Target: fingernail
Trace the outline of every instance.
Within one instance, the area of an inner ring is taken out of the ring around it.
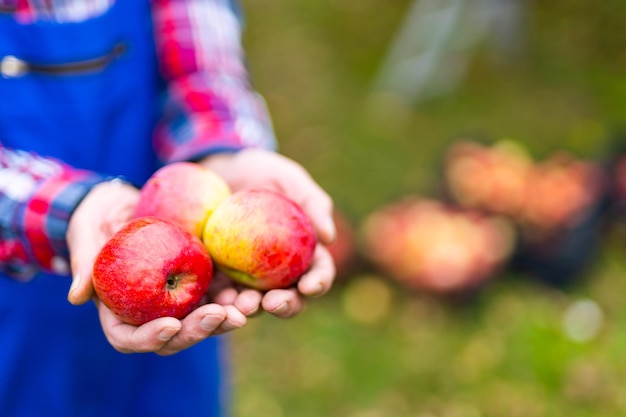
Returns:
[[[224,321],[220,326],[222,330],[226,332],[236,329],[240,328],[242,326],[239,326],[227,321]]]
[[[313,286],[307,291],[307,295],[313,297],[321,295],[325,292],[325,287],[319,282]]]
[[[336,225],[332,219],[328,219],[325,226],[326,226],[326,231],[327,231],[330,242],[333,242],[336,238],[337,233],[336,229]]]
[[[160,340],[164,342],[169,341],[178,331],[178,329],[169,327],[162,330],[159,335],[159,340]]]
[[[288,302],[284,302],[281,304],[276,308],[270,311],[270,313],[275,314],[282,314],[286,312],[287,312],[289,306]]]
[[[208,331],[212,331],[215,330],[216,326],[215,325],[215,321],[217,317],[213,315],[207,315],[202,318],[202,319],[200,323],[201,328]]]
[[[68,292],[68,296],[72,294],[78,287],[80,283],[81,278],[79,274],[77,274],[73,276],[72,282]]]

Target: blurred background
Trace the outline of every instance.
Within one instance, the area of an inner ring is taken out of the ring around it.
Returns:
[[[626,415],[626,256],[623,198],[625,187],[622,132],[626,111],[626,30],[626,1],[591,2],[584,0],[242,0],[246,16],[245,42],[252,79],[269,104],[282,152],[300,162],[334,198],[341,227],[334,251],[341,272],[330,294],[311,301],[302,315],[288,321],[261,315],[231,337],[235,417],[358,417],[605,416]]]

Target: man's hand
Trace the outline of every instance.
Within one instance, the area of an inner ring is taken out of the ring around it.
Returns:
[[[218,302],[226,304],[233,303],[241,308],[242,298],[249,304],[251,299],[259,299],[264,310],[283,318],[294,316],[302,310],[305,300],[303,296],[312,297],[324,294],[331,288],[336,272],[333,260],[325,246],[334,240],[336,232],[332,216],[333,206],[332,199],[312,178],[304,168],[293,160],[274,152],[258,149],[246,149],[235,153],[226,153],[213,155],[200,162],[222,176],[233,191],[254,187],[271,189],[284,194],[302,207],[312,220],[318,236],[319,242],[316,248],[313,264],[308,272],[303,275],[299,281],[296,289],[274,290],[261,294],[252,290],[245,290],[245,294],[239,293],[233,288],[223,293]]]
[[[76,305],[85,303],[91,299],[94,294],[92,279],[92,271],[95,259],[97,255],[108,239],[130,220],[139,197],[139,191],[130,185],[116,180],[96,185],[86,196],[71,216],[66,237],[70,255],[71,268],[73,276],[68,296],[69,302]]]
[[[260,301],[242,294],[242,301],[237,297],[231,301],[233,305],[205,304],[195,310],[182,320],[170,317],[163,317],[138,326],[133,326],[120,321],[95,295],[92,282],[92,273],[94,261],[102,247],[110,237],[131,219],[139,194],[137,189],[121,182],[106,182],[94,187],[76,209],[70,220],[67,236],[73,274],[73,280],[67,299],[73,304],[83,304],[93,299],[98,311],[102,327],[107,339],[115,349],[123,353],[144,352],[155,352],[161,355],[169,355],[185,349],[211,336],[243,327],[247,321],[246,315],[234,306],[239,305],[248,312],[258,309]],[[214,292],[215,297],[219,297],[220,292]]]
[[[319,239],[311,268],[302,276],[295,289],[271,290],[264,294],[254,290],[239,288],[218,272],[214,275],[205,303],[181,320],[170,317],[163,317],[136,327],[122,322],[95,296],[92,281],[92,271],[95,258],[108,239],[130,220],[139,197],[139,191],[130,185],[116,181],[99,184],[90,191],[74,212],[70,220],[67,235],[73,277],[68,296],[69,303],[79,305],[93,299],[98,310],[103,331],[111,345],[120,352],[155,352],[162,355],[174,354],[212,336],[244,327],[248,317],[262,309],[278,317],[292,317],[303,309],[306,297],[318,296],[328,291],[334,280],[335,268],[332,258],[324,245],[333,242],[336,233],[332,217],[332,200],[299,164],[274,152],[249,149],[233,154],[217,154],[201,162],[222,176],[233,191],[249,187],[262,187],[281,192],[303,207],[312,220]]]

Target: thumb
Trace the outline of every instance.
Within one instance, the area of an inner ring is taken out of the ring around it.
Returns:
[[[110,237],[120,228],[123,223],[122,221],[114,221],[104,216],[99,216],[105,219],[104,224],[96,225],[92,218],[80,216],[72,226],[73,230],[80,230],[80,233],[72,233],[68,234],[67,241],[70,255],[72,274],[72,282],[68,294],[68,300],[71,304],[78,305],[88,302],[94,296],[93,275],[93,267],[99,253]]]
[[[332,244],[336,238],[336,226],[333,219],[332,215],[327,214],[323,214],[319,212],[314,212],[311,218],[317,230],[318,235],[320,242],[326,245]]]
[[[72,283],[67,298],[70,303],[74,305],[78,305],[83,304],[90,300],[93,292],[93,285],[91,281],[91,277],[88,277],[79,273],[75,273],[72,278]]]
[[[136,204],[139,191],[132,186],[117,182],[106,182],[95,186],[78,206],[70,218],[66,238],[69,251],[73,277],[71,286],[68,293],[68,301],[76,305],[88,302],[94,296],[93,278],[92,274],[94,262],[98,254],[109,238],[128,221]]]
[[[75,242],[74,245],[80,245],[80,250],[71,251],[72,255],[72,283],[69,290],[67,299],[71,304],[78,305],[88,302],[92,297],[94,292],[92,271],[94,262],[98,252],[98,248],[93,243],[89,242],[82,244],[80,242]]]
[[[326,245],[330,244],[336,239],[336,227],[333,216],[333,206],[332,199],[324,192],[320,188],[317,193],[311,193],[302,203],[302,207],[308,215],[311,220],[318,235],[320,242]]]
[[[106,228],[102,224],[98,224],[89,216],[83,216],[84,211],[70,220],[70,231],[67,236],[67,243],[70,255],[70,259],[72,274],[72,283],[69,290],[67,299],[71,304],[78,305],[88,302],[92,297],[94,293],[93,280],[93,266],[99,252],[104,245],[107,239]]]

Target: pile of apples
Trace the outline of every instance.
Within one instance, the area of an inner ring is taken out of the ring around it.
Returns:
[[[373,266],[407,287],[438,294],[461,293],[480,288],[504,267],[519,267],[549,281],[566,280],[574,276],[590,257],[597,240],[597,228],[594,222],[600,218],[608,186],[607,174],[601,164],[577,158],[564,150],[557,151],[540,160],[535,160],[521,144],[511,140],[501,140],[489,145],[470,140],[461,140],[452,144],[444,155],[442,175],[444,192],[434,197],[411,195],[385,205],[366,216],[360,228],[360,250]],[[626,179],[626,157],[620,166]],[[626,180],[622,180],[622,195],[626,197]]]
[[[444,178],[447,189],[454,202],[460,206],[506,216],[514,222],[524,240],[535,241],[549,240],[581,221],[606,192],[606,176],[602,167],[596,162],[579,159],[564,150],[553,153],[543,160],[535,161],[521,145],[512,141],[501,141],[489,146],[471,141],[461,141],[452,145],[446,155],[444,166]]]
[[[514,249],[514,235],[511,225],[504,219],[495,215],[488,215],[472,209],[465,209],[430,198],[411,195],[376,210],[367,216],[361,227],[362,250],[373,264],[389,277],[410,288],[438,294],[460,293],[478,289],[506,263]]]
[[[167,165],[155,172],[142,187],[133,218],[106,243],[96,259],[93,272],[94,288],[99,298],[123,321],[136,325],[164,316],[183,318],[198,306],[208,289],[215,271],[219,270],[239,284],[260,290],[291,287],[311,265],[317,240],[312,223],[300,206],[282,194],[265,189],[248,189],[232,192],[224,180],[211,170],[196,163],[180,162]]]

